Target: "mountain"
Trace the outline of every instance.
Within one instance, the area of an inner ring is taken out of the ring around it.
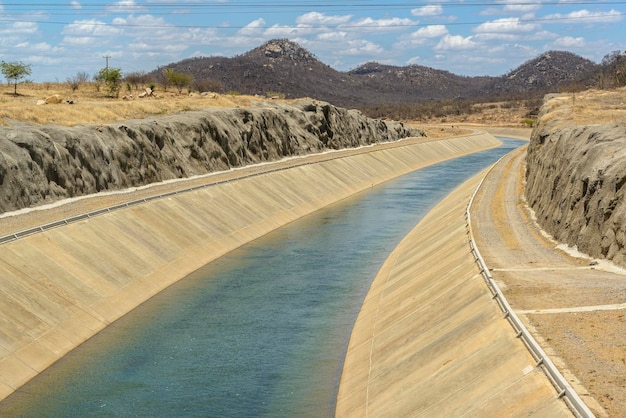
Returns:
[[[563,51],[549,51],[525,63],[494,81],[490,88],[495,94],[534,92],[542,94],[578,83],[588,84],[594,73],[598,71],[599,66],[591,61],[572,53]]]
[[[196,81],[210,81],[206,84],[217,86],[216,91],[221,92],[234,91],[245,94],[273,95],[282,94],[288,97],[308,97],[320,99],[339,105],[355,104],[360,102],[364,94],[370,94],[374,91],[358,92],[362,87],[359,82],[321,62],[311,53],[294,42],[283,40],[273,40],[246,53],[232,58],[221,57],[191,58],[164,67],[191,74]],[[152,73],[157,79],[160,75],[158,70]]]
[[[551,90],[558,90],[564,86],[582,82],[588,83],[598,65],[572,53],[560,51],[547,52],[500,77],[468,77],[456,75],[450,72],[417,65],[398,67],[371,62],[347,72],[340,72],[323,63],[313,54],[295,43],[285,39],[274,39],[244,54],[230,58],[224,57],[202,57],[188,59],[156,69],[151,74],[154,78],[162,77],[162,69],[167,68],[193,75],[195,82],[195,88],[202,91],[235,92],[254,95],[283,95],[288,98],[310,97],[346,107],[365,107],[381,104],[402,104],[455,99],[486,100],[493,98],[526,98],[539,97]]]

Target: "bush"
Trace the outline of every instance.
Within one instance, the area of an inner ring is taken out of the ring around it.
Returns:
[[[183,88],[191,85],[193,78],[190,74],[181,73],[174,70],[170,68],[168,68],[163,71],[165,77],[168,81],[168,84],[175,86],[178,90],[179,94],[182,93]]]
[[[206,79],[195,80],[193,84],[193,88],[197,91],[202,93],[203,92],[208,92],[223,93],[225,89],[223,83],[219,80],[208,78],[204,78]]]
[[[67,79],[67,83],[71,90],[74,92],[79,89],[80,84],[87,82],[90,78],[88,73],[84,72],[78,72],[75,76],[69,77]]]
[[[100,82],[103,82],[107,88],[110,96],[113,97],[119,97],[119,93],[121,86],[122,76],[122,72],[120,68],[111,68],[107,67],[100,70],[95,79]]]

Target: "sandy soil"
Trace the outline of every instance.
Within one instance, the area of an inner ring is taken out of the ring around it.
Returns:
[[[473,225],[477,243],[495,280],[499,283],[510,303],[577,392],[597,416],[626,416],[626,303],[626,271],[588,258],[574,257],[562,250],[537,227],[523,199],[523,161],[526,150],[521,148],[502,160],[488,176],[473,208]]]

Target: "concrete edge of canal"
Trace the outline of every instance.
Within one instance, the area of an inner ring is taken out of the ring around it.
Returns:
[[[486,132],[476,134],[386,148],[373,147],[370,152],[277,171],[146,202],[3,243],[0,260],[0,400],[5,398],[70,351],[152,296],[218,257],[277,228],[330,204],[390,179],[441,161],[499,146],[499,141]]]
[[[468,243],[465,211],[470,198],[486,171],[471,178],[445,198],[409,233],[392,253],[374,279],[355,324],[348,348],[339,388],[336,410],[337,417],[424,416],[568,416],[572,414],[503,315],[479,271]],[[505,130],[495,133],[504,136],[518,136]]]

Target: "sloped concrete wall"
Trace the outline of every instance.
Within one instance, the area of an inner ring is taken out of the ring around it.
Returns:
[[[336,409],[336,417],[442,417],[465,416],[495,417],[518,416],[573,416],[550,383],[502,314],[479,272],[468,243],[465,210],[471,195],[484,174],[479,174],[465,183],[435,207],[395,249],[376,276],[363,304],[351,336],[340,384]]]
[[[71,350],[144,301],[212,260],[266,233],[327,205],[387,180],[440,161],[496,146],[500,143],[489,134],[477,134],[379,150],[374,148],[368,153],[279,171],[153,201],[75,223],[3,244],[0,253],[0,399],[4,398]]]

